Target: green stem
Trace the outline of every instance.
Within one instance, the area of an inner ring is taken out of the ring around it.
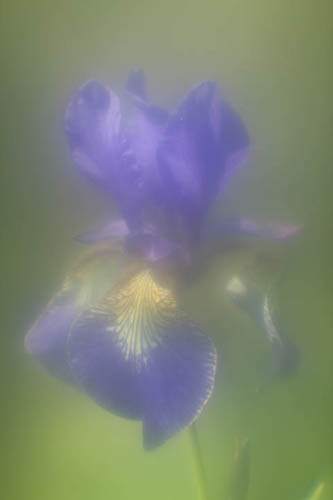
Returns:
[[[203,462],[200,443],[199,440],[197,428],[194,422],[189,428],[189,436],[190,440],[191,452],[192,457],[196,474],[195,473],[197,483],[198,493],[198,498],[201,500],[208,500],[207,489],[207,484]]]

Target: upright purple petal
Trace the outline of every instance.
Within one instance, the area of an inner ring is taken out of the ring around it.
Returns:
[[[204,213],[209,205],[219,193],[222,179],[244,156],[244,151],[248,146],[249,141],[246,129],[240,118],[228,103],[220,98],[217,86],[214,82],[204,82],[193,89],[180,104],[175,114],[171,116],[167,127],[165,140],[159,149],[160,171],[169,195],[170,203],[185,215]]]
[[[148,97],[148,93],[146,83],[145,73],[141,69],[132,71],[129,75],[126,83],[125,88],[128,94],[131,98],[134,104],[142,113],[147,119],[156,124],[162,125],[166,123],[169,115],[165,109],[155,105],[151,103]]]
[[[223,172],[219,182],[222,189],[229,179],[236,171],[246,163],[249,154],[250,144],[248,132],[240,116],[225,99],[217,99],[214,103],[212,117],[213,115],[214,129],[216,134],[220,142],[224,157],[224,161]]]
[[[136,110],[125,129],[125,135],[128,142],[128,149],[126,154],[130,156],[140,172],[140,182],[141,182],[144,200],[146,204],[159,201],[163,195],[163,186],[161,186],[161,182],[157,165],[157,151],[162,138],[168,117],[168,113],[163,109],[150,103],[148,97],[146,86],[145,76],[142,70],[138,70],[130,73],[129,77],[126,84],[126,89],[131,99],[135,106]]]
[[[130,72],[125,87],[126,91],[132,95],[144,101],[147,101],[148,95],[146,85],[146,80],[144,72],[141,68]]]
[[[65,130],[73,158],[81,172],[111,194],[118,206],[130,228],[140,228],[145,194],[144,187],[144,173],[141,166],[133,155],[131,146],[124,132],[120,127],[120,116],[119,99],[112,91],[96,81],[89,81],[77,91],[67,108],[65,120]]]
[[[161,173],[166,183],[166,189],[170,189],[173,200],[179,204],[197,206],[202,204],[205,200],[205,189],[211,181],[212,173],[216,168],[217,158],[217,146],[210,119],[210,109],[215,89],[214,83],[206,82],[192,90],[180,105],[176,113],[170,117],[166,133],[166,139],[160,150]]]
[[[234,175],[237,172],[241,169],[248,159],[250,147],[246,145],[244,148],[232,153],[228,154],[226,158],[225,167],[223,175],[220,182],[220,192],[222,195],[223,189],[227,186],[229,181]]]
[[[134,116],[127,127],[126,131],[126,135],[128,142],[128,150],[126,154],[131,158],[137,169],[140,176],[141,187],[143,196],[143,202],[147,204],[150,201],[155,200],[161,193],[161,186],[158,168],[157,167],[157,160],[156,153],[162,137],[163,131],[163,125],[153,120],[145,113],[138,111]]]
[[[108,183],[112,181],[112,170],[115,160],[115,151],[118,146],[120,122],[120,110],[118,97],[109,89],[96,81],[87,81],[74,95],[67,108],[65,119],[65,130],[74,161],[83,174],[87,175],[90,179],[99,183]]]
[[[69,341],[69,358],[74,375],[91,397],[108,410],[128,418],[137,418],[143,420],[145,447],[152,448],[157,446],[194,420],[205,405],[213,389],[215,373],[216,357],[215,350],[209,339],[179,311],[172,292],[157,282],[149,270],[144,270],[129,279],[127,283],[116,287],[107,294],[101,303],[83,314],[73,327]]]

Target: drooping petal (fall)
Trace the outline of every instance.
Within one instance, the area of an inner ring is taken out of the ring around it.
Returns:
[[[91,397],[108,410],[129,418],[143,419],[144,441],[147,448],[157,446],[196,418],[207,401],[213,389],[216,363],[216,356],[214,347],[206,335],[180,312],[171,291],[158,283],[150,270],[143,270],[120,287],[115,287],[100,303],[83,314],[73,327],[69,341],[69,358],[74,375]]]
[[[112,312],[106,313],[101,309],[90,309],[80,316],[79,320],[73,326],[69,340],[69,360],[74,376],[92,398],[107,410],[127,418],[140,419],[142,415],[142,403],[138,387],[138,380],[135,360],[127,358],[122,349],[122,337],[117,332],[117,318]],[[126,319],[123,327],[126,328]]]
[[[25,344],[26,350],[40,361],[53,375],[66,380],[72,380],[71,371],[68,365],[66,357],[67,340],[71,326],[83,309],[83,304],[79,299],[77,291],[67,289],[66,285],[49,303],[44,311],[34,324],[25,337]]]
[[[142,373],[142,386],[144,406],[143,429],[144,445],[146,449],[151,449],[161,444],[174,434],[191,423],[196,419],[207,402],[213,390],[216,365],[216,353],[213,344],[197,325],[185,318],[176,321],[165,327],[162,333],[163,337],[149,357]]]
[[[74,323],[85,309],[101,299],[109,288],[113,285],[116,279],[123,268],[124,262],[123,258],[118,252],[99,248],[84,256],[65,279],[60,290],[54,296],[28,332],[25,338],[25,346],[28,352],[38,359],[48,370],[52,374],[60,378],[72,381],[72,372],[68,364],[67,355],[67,343],[70,330]]]

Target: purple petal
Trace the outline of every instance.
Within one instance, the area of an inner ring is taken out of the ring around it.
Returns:
[[[153,199],[159,194],[160,182],[159,174],[156,162],[157,160],[156,155],[158,147],[162,137],[163,127],[149,118],[145,113],[137,112],[127,128],[126,135],[129,146],[128,154],[131,155],[140,175],[143,190],[145,198]]]
[[[207,227],[203,239],[205,240],[203,241],[212,240],[218,241],[236,237],[246,237],[259,238],[265,240],[285,240],[298,234],[302,228],[302,225],[296,224],[283,224],[267,222],[266,223],[262,223],[250,217],[229,217]]]
[[[145,446],[151,448],[158,445],[195,419],[203,408],[213,390],[216,360],[215,350],[209,339],[191,322],[180,313],[171,291],[157,283],[149,270],[144,270],[130,279],[126,284],[111,291],[100,304],[83,314],[73,327],[69,341],[69,358],[74,375],[93,399],[110,411],[128,418],[143,419]]]
[[[167,130],[166,140],[160,149],[161,173],[175,202],[182,204],[200,205],[204,200],[205,185],[211,181],[212,171],[216,169],[217,153],[217,147],[210,120],[209,112],[216,86],[210,82],[206,82],[192,90],[180,105],[177,111],[170,119]]]
[[[63,379],[72,380],[72,373],[69,367],[67,357],[67,345],[70,329],[83,311],[89,306],[100,301],[120,273],[126,263],[119,251],[111,249],[100,249],[89,253],[83,257],[64,281],[61,289],[51,300],[25,337],[25,346],[28,352],[38,359],[53,375]]]
[[[261,223],[252,218],[246,217],[242,217],[239,219],[240,227],[240,233],[246,235],[253,236],[266,239],[281,240],[287,239],[297,234],[301,230],[302,226],[298,224],[290,224],[268,223]]]
[[[82,310],[82,305],[79,303],[77,294],[73,291],[62,290],[49,303],[45,311],[37,320],[25,337],[25,346],[28,352],[38,359],[52,374],[60,378],[68,380],[72,379],[71,372],[68,366],[66,358],[66,352],[67,340],[71,326],[77,318]]]
[[[119,100],[117,96],[110,90],[97,81],[89,81],[79,88],[69,104],[66,111],[65,120],[65,130],[74,161],[82,173],[88,176],[90,179],[100,183],[110,182],[113,164],[115,162],[114,154],[119,138],[120,117]]]
[[[135,105],[143,114],[146,118],[156,125],[157,124],[161,125],[165,124],[168,118],[168,112],[164,109],[154,105],[149,102],[148,98],[148,94],[146,86],[146,80],[144,72],[141,70],[135,70],[130,73],[127,81],[125,85],[125,88],[132,100]]]
[[[141,69],[131,71],[128,77],[127,81],[125,85],[125,89],[131,94],[139,98],[144,101],[147,101],[147,95],[146,82],[145,75],[142,69]]]
[[[156,346],[149,359],[142,374],[142,384],[144,396],[144,417],[143,422],[144,444],[145,448],[150,449],[159,445],[174,434],[194,421],[198,416],[208,400],[213,390],[216,366],[216,354],[214,346],[210,340],[199,328],[189,321],[185,319],[175,321],[165,327],[161,343]]]
[[[157,166],[157,151],[163,136],[168,117],[168,113],[163,109],[148,103],[143,72],[138,71],[131,74],[126,87],[132,100],[135,105],[137,110],[125,130],[125,134],[128,146],[127,154],[131,157],[137,168],[140,174],[140,180],[146,203],[150,201],[160,201],[162,193],[161,184],[159,173]]]
[[[234,175],[237,172],[241,169],[248,159],[250,147],[243,147],[245,148],[240,150],[233,153],[227,155],[224,172],[220,184],[220,190],[221,194],[226,186],[227,186],[229,181]]]
[[[120,113],[118,97],[112,91],[96,81],[89,81],[77,91],[67,108],[65,120],[65,130],[73,158],[81,172],[111,194],[115,199],[124,217],[131,227],[138,227],[141,223],[142,202],[145,194],[142,189],[142,173],[137,162],[133,156],[127,140],[120,128]]]
[[[73,327],[69,341],[69,361],[75,377],[93,399],[107,410],[127,418],[140,419],[142,415],[142,404],[138,384],[138,378],[135,360],[127,359],[122,348],[121,338],[117,330],[117,319],[114,314],[105,313],[99,309],[93,309],[83,314]]]
[[[192,89],[179,106],[176,113],[170,118],[167,128],[166,137],[159,150],[160,169],[162,178],[169,193],[170,203],[183,213],[189,214],[203,212],[219,193],[223,175],[227,175],[246,158],[244,152],[248,147],[249,141],[246,129],[240,118],[226,101],[221,99],[215,82],[205,82]]]
[[[94,244],[99,242],[108,241],[122,241],[129,235],[129,231],[127,223],[124,219],[113,219],[111,222],[99,229],[83,233],[82,233],[74,238],[79,242],[85,244]]]
[[[146,230],[146,231],[136,234],[130,234],[126,240],[125,245],[128,252],[138,256],[152,263],[159,263],[168,260],[176,260],[185,261],[186,257],[184,249],[179,244],[160,235],[153,231]]]
[[[225,157],[223,172],[220,182],[221,189],[228,181],[246,162],[249,154],[250,144],[248,133],[246,128],[241,118],[235,110],[230,105],[226,100],[222,99],[215,103],[216,110],[214,110],[215,124],[216,124],[215,129],[218,137],[220,138],[222,150]]]

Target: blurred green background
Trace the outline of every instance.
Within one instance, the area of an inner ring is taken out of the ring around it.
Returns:
[[[2,258],[1,343],[1,497],[5,500],[171,500],[196,500],[196,485],[186,432],[180,434],[154,453],[142,451],[140,425],[106,413],[82,395],[48,376],[23,350],[23,335],[59,284],[66,269],[81,249],[71,237],[107,219],[107,204],[73,170],[63,135],[63,112],[69,96],[77,86],[91,76],[109,83],[119,92],[130,68],[141,66],[147,71],[153,99],[168,106],[176,102],[191,85],[206,78],[215,78],[243,116],[252,137],[253,146],[249,166],[232,183],[219,208],[226,213],[240,213],[305,223],[303,234],[288,248],[287,267],[281,289],[281,304],[290,335],[301,351],[301,365],[297,376],[256,394],[256,378],[266,352],[254,325],[229,302],[223,291],[228,274],[242,267],[242,257],[229,255],[221,258],[199,288],[193,289],[186,299],[188,308],[212,335],[224,360],[220,362],[216,390],[198,424],[211,500],[224,499],[236,438],[250,438],[253,456],[249,500],[295,500],[304,498],[313,480],[328,479],[323,500],[333,499],[332,472],[332,181],[332,0],[288,0],[170,1],[16,1],[1,1],[1,205]]]

